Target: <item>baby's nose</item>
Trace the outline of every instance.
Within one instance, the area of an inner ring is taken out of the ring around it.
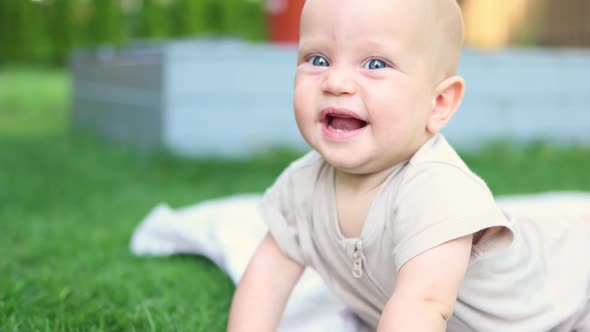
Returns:
[[[354,77],[354,73],[350,70],[345,68],[334,67],[330,67],[330,69],[326,72],[325,77],[322,83],[321,88],[324,92],[335,95],[350,94],[354,94],[356,91],[356,82]]]

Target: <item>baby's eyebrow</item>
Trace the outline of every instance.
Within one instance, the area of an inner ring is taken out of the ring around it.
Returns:
[[[399,47],[392,42],[388,42],[386,43],[378,41],[367,39],[358,45],[359,50],[363,50],[371,52],[381,52],[386,53],[392,55],[397,55],[399,52]]]
[[[297,52],[298,52],[298,58],[308,55],[312,53],[325,53],[329,52],[328,46],[324,43],[318,40],[302,40],[299,44]]]
[[[298,48],[301,49],[320,48],[321,46],[325,45],[326,41],[319,38],[306,38],[304,39],[300,39],[299,46]]]

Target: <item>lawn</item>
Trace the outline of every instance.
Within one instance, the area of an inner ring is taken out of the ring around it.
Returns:
[[[74,134],[69,130],[68,77],[63,71],[25,68],[0,69],[0,254],[0,331],[223,331],[234,286],[228,278],[208,260],[199,257],[185,256],[162,258],[133,257],[127,249],[132,230],[157,202],[167,202],[176,208],[206,199],[242,192],[261,192],[298,153],[278,150],[239,160],[224,160],[212,158],[185,159],[161,152],[148,154],[135,153],[124,148],[100,143],[86,135]],[[486,180],[496,194],[535,192],[549,190],[590,190],[590,147],[559,147],[538,143],[519,149],[509,148],[507,144],[497,144],[478,152],[462,153],[469,165]]]

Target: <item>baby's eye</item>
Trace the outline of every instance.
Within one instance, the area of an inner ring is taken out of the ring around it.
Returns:
[[[377,59],[371,59],[366,63],[365,68],[368,69],[373,70],[380,69],[388,67],[388,66],[383,60]]]
[[[308,61],[310,63],[314,66],[327,67],[329,66],[329,62],[328,61],[325,57],[318,55],[313,55],[315,56],[311,56]]]

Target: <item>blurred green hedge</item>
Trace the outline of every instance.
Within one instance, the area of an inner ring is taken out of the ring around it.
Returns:
[[[242,38],[248,40],[266,40],[266,20],[264,10],[264,0],[0,0],[0,64],[8,63],[63,64],[67,62],[69,52],[73,47],[87,46],[110,45],[119,46],[133,40],[152,39],[187,38],[198,36],[217,36]]]

